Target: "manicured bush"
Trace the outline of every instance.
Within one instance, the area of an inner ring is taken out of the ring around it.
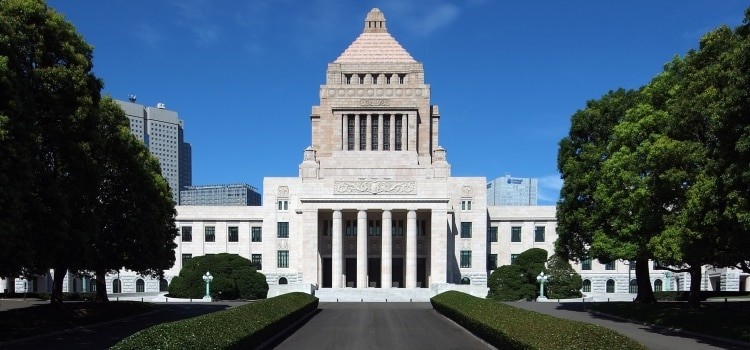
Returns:
[[[534,300],[538,295],[538,285],[536,281],[536,277],[544,268],[547,257],[547,251],[539,248],[532,248],[521,253],[511,265],[502,266],[494,271],[490,276],[488,283],[489,291],[488,297],[497,300],[512,301],[524,299],[527,300]]]
[[[318,299],[311,295],[297,292],[284,295],[185,320],[157,325],[141,331],[117,343],[112,349],[160,349],[164,350],[177,349],[244,349],[255,348],[273,336],[283,331],[301,318],[317,309],[318,305]]]
[[[461,292],[449,291],[435,296],[431,300],[434,309],[453,320],[492,345],[501,349],[646,349],[645,347],[631,339],[611,330],[591,324],[562,319],[514,307],[491,300],[478,298]]]
[[[581,290],[582,286],[582,277],[575,271],[567,260],[559,258],[555,255],[552,255],[547,262],[547,270],[546,272],[549,276],[549,280],[545,287],[546,297],[550,299],[557,299],[578,298],[582,296]]]
[[[202,298],[205,294],[205,284],[202,278],[209,271],[213,277],[210,288],[211,297],[224,300],[239,299],[265,299],[268,291],[268,285],[264,275],[256,271],[251,261],[235,254],[222,253],[195,257],[187,261],[181,270],[179,276],[174,277],[169,286],[169,296],[177,298]]]

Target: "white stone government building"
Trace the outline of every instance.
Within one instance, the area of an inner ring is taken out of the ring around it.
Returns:
[[[238,254],[254,262],[270,284],[269,296],[296,290],[314,294],[325,301],[366,300],[395,301],[424,300],[447,289],[458,289],[482,297],[487,295],[487,278],[495,267],[509,264],[520,253],[531,248],[543,248],[552,254],[556,237],[555,206],[487,206],[486,177],[452,177],[445,150],[439,144],[441,114],[432,102],[422,63],[415,60],[387,31],[385,17],[377,8],[367,14],[363,33],[327,67],[326,82],[320,88],[320,101],[310,115],[312,142],[303,152],[298,176],[264,178],[263,206],[178,206],[176,224],[179,231],[176,265],[165,273],[165,280],[157,281],[126,271],[107,277],[109,292],[157,291],[178,274],[185,260],[198,256],[225,252]],[[632,293],[635,276],[626,263],[601,264],[591,260],[572,265],[584,277],[584,295]],[[703,289],[746,290],[747,277],[721,270],[707,277]],[[681,274],[671,276],[660,270],[650,271],[654,290],[685,290],[689,285],[689,276]],[[66,290],[86,290],[85,280],[71,279],[66,284]],[[24,281],[16,280],[15,289],[23,288]]]

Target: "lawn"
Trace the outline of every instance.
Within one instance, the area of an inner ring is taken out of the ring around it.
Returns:
[[[643,304],[627,302],[593,303],[587,307],[595,311],[670,328],[674,328],[706,335],[732,339],[746,342],[750,342],[750,304],[746,303],[720,303],[714,302],[702,303],[700,308],[692,308],[685,302],[661,302],[654,304]]]
[[[95,303],[89,302],[66,302],[61,306],[56,306],[46,303],[23,308],[14,309],[0,312],[0,342],[24,338],[36,335],[104,322],[146,312],[160,308],[160,306],[150,303],[124,302]]]

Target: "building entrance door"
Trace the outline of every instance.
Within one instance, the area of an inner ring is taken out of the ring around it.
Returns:
[[[404,271],[403,258],[392,258],[392,283],[393,281],[392,287],[396,288],[404,288]]]
[[[357,268],[357,258],[345,258],[345,282],[344,287],[356,288]]]
[[[381,280],[381,273],[380,258],[368,258],[368,287],[381,288],[382,285]]]
[[[427,287],[426,268],[426,258],[418,258],[417,261],[417,287],[420,288],[425,288]]]
[[[332,286],[332,259],[330,258],[323,258],[322,261],[322,278],[321,285],[322,283],[322,288],[331,288]]]

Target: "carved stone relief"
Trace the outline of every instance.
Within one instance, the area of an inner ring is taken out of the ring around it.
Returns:
[[[336,181],[334,184],[334,193],[337,194],[416,194],[416,181]]]

